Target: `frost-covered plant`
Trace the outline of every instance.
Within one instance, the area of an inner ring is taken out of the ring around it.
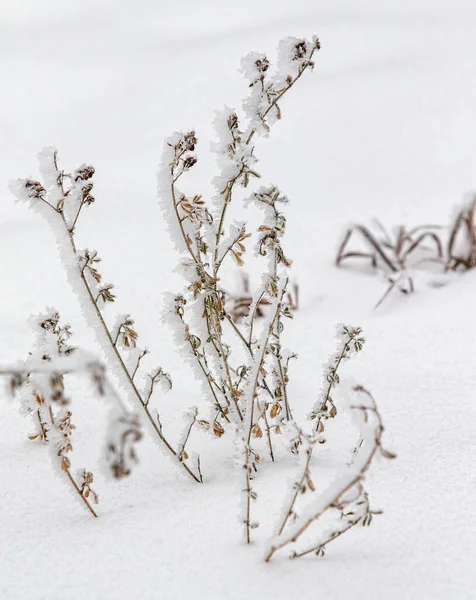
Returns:
[[[252,506],[257,497],[253,482],[261,457],[261,447],[265,443],[271,460],[275,459],[274,439],[282,439],[291,453],[304,453],[304,468],[297,481],[278,532],[281,539],[271,544],[268,561],[274,552],[294,540],[316,520],[331,509],[338,509],[349,528],[359,522],[368,523],[373,513],[361,481],[380,442],[381,421],[375,405],[352,406],[369,420],[376,415],[380,428],[374,427],[373,443],[368,434],[369,428],[362,425],[362,435],[354,450],[354,460],[345,475],[346,486],[334,485],[331,491],[317,501],[309,513],[297,518],[296,506],[298,494],[305,489],[315,491],[310,472],[314,447],[324,442],[325,422],[338,414],[332,393],[339,380],[340,365],[362,348],[361,330],[343,326],[339,331],[341,344],[325,370],[322,393],[309,416],[316,422],[309,434],[295,421],[289,396],[289,366],[296,355],[283,347],[282,336],[286,319],[292,319],[293,300],[289,288],[291,261],[284,247],[287,198],[276,185],[263,185],[249,193],[242,190],[259,177],[254,143],[259,136],[267,137],[273,124],[281,118],[280,101],[306,71],[312,69],[320,41],[289,38],[280,43],[278,65],[274,72],[265,54],[251,53],[242,61],[242,70],[249,83],[249,94],[243,104],[243,113],[227,108],[217,114],[215,123],[219,139],[213,148],[218,160],[218,173],[214,180],[215,194],[210,202],[197,193],[183,193],[179,188],[197,162],[195,132],[177,133],[166,141],[159,177],[159,200],[176,247],[182,257],[180,269],[187,283],[182,293],[169,295],[165,314],[175,333],[177,343],[196,376],[209,403],[209,416],[203,419],[195,406],[184,412],[184,429],[175,447],[165,438],[159,415],[151,412],[152,397],[159,383],[171,386],[170,377],[160,367],[146,375],[144,389],[138,387],[137,378],[147,350],[138,347],[138,335],[130,315],[118,315],[114,327],[108,327],[102,310],[116,299],[112,284],[103,283],[97,251],[76,249],[75,227],[83,207],[92,205],[92,166],[83,166],[70,175],[58,169],[56,150],[47,148],[39,155],[44,184],[31,180],[19,180],[13,187],[18,197],[46,215],[54,231],[70,281],[80,300],[88,322],[95,331],[113,371],[140,406],[165,449],[196,481],[202,482],[200,459],[186,448],[195,426],[219,437],[233,435],[240,472],[241,519],[247,544],[258,523],[253,519]],[[261,283],[247,298],[248,311],[239,318],[233,314],[223,280],[234,265],[240,268],[254,232],[256,258],[263,264]],[[107,447],[112,472],[118,477],[128,472],[133,438],[124,419],[118,420]],[[243,221],[230,221],[230,204],[246,194],[245,206],[252,204],[261,210],[262,218],[255,231]],[[91,475],[86,472],[78,486],[83,497],[91,497]],[[335,528],[331,538],[319,540],[319,554],[328,542],[345,531]],[[289,521],[294,521],[292,540],[289,536]]]
[[[383,422],[375,401],[371,394],[361,386],[354,386],[353,391],[355,399],[349,406],[359,431],[359,440],[355,449],[352,461],[344,467],[327,488],[318,494],[311,480],[310,463],[313,448],[319,440],[317,436],[304,436],[307,444],[304,473],[296,482],[291,507],[286,513],[285,518],[278,531],[278,535],[271,539],[264,559],[267,563],[277,551],[297,541],[308,528],[328,513],[333,513],[330,523],[320,534],[317,541],[307,549],[292,552],[290,558],[297,558],[313,553],[317,556],[323,556],[327,545],[357,525],[367,526],[371,524],[373,515],[382,513],[371,509],[368,495],[364,487],[365,475],[377,453],[388,459],[396,458],[394,454],[388,451],[382,446]],[[297,494],[307,489],[311,490],[311,501],[299,517],[292,512]],[[285,530],[285,526],[291,513],[294,516],[293,523]]]
[[[106,308],[115,301],[114,286],[110,283],[105,283],[99,269],[100,259],[96,250],[78,250],[76,240],[76,227],[83,210],[95,202],[92,192],[95,169],[89,165],[82,165],[70,174],[59,169],[56,148],[44,148],[38,157],[43,182],[27,179],[18,180],[10,186],[18,200],[26,202],[45,218],[55,234],[59,252],[70,283],[79,300],[84,317],[93,331],[105,355],[108,368],[119,380],[129,399],[140,407],[161,447],[165,449],[167,454],[197,482],[202,480],[199,470],[187,463],[184,453],[180,453],[165,436],[157,410],[151,408],[150,401],[159,381],[171,388],[171,378],[160,367],[145,377],[145,390],[138,381],[141,361],[148,351],[139,347],[134,322],[130,315],[117,315],[114,327],[108,326],[104,312]]]
[[[60,325],[60,314],[51,308],[45,313],[33,318],[36,336],[35,345],[27,360],[12,367],[0,369],[0,374],[9,377],[10,390],[20,401],[24,413],[31,416],[37,431],[29,436],[30,441],[38,441],[49,446],[55,463],[66,477],[67,481],[93,516],[97,515],[92,505],[98,503],[98,496],[92,488],[93,480],[93,473],[83,469],[77,470],[77,475],[73,474],[71,459],[73,448],[73,433],[76,428],[72,421],[71,401],[65,392],[65,377],[71,374],[84,372],[88,375],[98,395],[111,397],[114,401],[114,409],[110,414],[109,431],[106,444],[107,460],[111,473],[116,479],[130,474],[132,465],[137,460],[134,445],[143,437],[137,417],[128,411],[115,393],[106,377],[103,365],[69,344],[72,333],[70,327]],[[119,454],[121,458],[121,469],[117,468]]]
[[[256,254],[267,259],[260,287],[253,293],[246,319],[238,324],[227,309],[227,293],[221,283],[222,271],[230,268],[230,260],[241,268],[247,243],[252,234],[244,221],[228,222],[229,206],[240,188],[247,188],[251,181],[262,177],[257,171],[254,141],[258,135],[267,137],[273,124],[281,118],[280,101],[306,71],[314,68],[313,56],[320,47],[318,40],[287,38],[280,43],[277,69],[273,73],[269,59],[264,54],[250,53],[242,62],[242,70],[249,83],[249,94],[243,104],[244,117],[240,117],[237,111],[227,108],[217,114],[215,124],[219,141],[213,146],[218,162],[218,173],[214,180],[215,194],[212,202],[208,202],[199,194],[184,194],[177,184],[197,163],[195,131],[176,133],[166,141],[159,177],[160,202],[175,245],[182,256],[181,270],[188,284],[184,292],[171,298],[168,319],[177,334],[177,339],[210,401],[211,411],[209,421],[199,420],[220,438],[229,427],[240,441],[240,462],[246,477],[244,488],[245,504],[243,519],[248,543],[251,530],[256,524],[251,521],[250,506],[256,495],[251,483],[260,458],[251,441],[261,438],[265,429],[270,456],[274,459],[270,431],[280,432],[281,412],[288,421],[292,417],[287,394],[287,367],[291,355],[281,348],[282,319],[293,317],[285,299],[289,280],[287,270],[291,264],[281,244],[287,222],[281,208],[289,201],[275,185],[262,186],[248,199],[264,211],[264,218],[257,235]],[[267,316],[260,328],[255,321],[265,306]]]

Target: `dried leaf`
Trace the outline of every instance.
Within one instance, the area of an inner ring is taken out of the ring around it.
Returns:
[[[213,425],[213,431],[215,435],[215,436],[220,437],[225,433],[225,431],[222,425],[217,421],[215,421]]]
[[[257,438],[261,438],[263,435],[263,433],[259,425],[257,423],[253,428],[252,432],[255,436]]]
[[[387,450],[382,447],[380,447],[380,452],[383,457],[387,459],[393,459],[397,458],[397,455]]]

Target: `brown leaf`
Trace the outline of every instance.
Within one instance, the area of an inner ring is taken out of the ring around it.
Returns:
[[[244,264],[244,262],[241,257],[241,252],[238,252],[233,250],[232,252],[235,258],[235,259],[239,266],[243,266]]]
[[[225,431],[223,427],[219,422],[215,421],[213,425],[213,431],[215,435],[215,436],[220,437],[225,433]]]
[[[256,438],[261,438],[263,435],[263,433],[259,425],[257,424],[254,426],[252,431]]]
[[[381,455],[385,458],[389,459],[393,459],[397,458],[397,455],[381,447],[380,450]]]

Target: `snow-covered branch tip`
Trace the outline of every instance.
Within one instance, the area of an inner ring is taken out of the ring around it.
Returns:
[[[127,448],[127,455],[136,457],[134,445],[143,437],[136,417],[129,413],[107,379],[104,366],[98,361],[68,344],[72,334],[69,325],[61,326],[59,313],[51,308],[44,313],[31,320],[36,334],[35,345],[27,360],[10,367],[0,367],[0,374],[8,378],[10,391],[14,397],[19,399],[23,412],[32,418],[36,431],[29,436],[30,440],[40,442],[50,447],[54,463],[63,474],[74,493],[93,516],[98,517],[92,505],[98,503],[98,496],[92,487],[94,477],[92,472],[85,470],[79,470],[77,476],[72,472],[71,455],[73,449],[73,433],[76,428],[72,421],[71,400],[66,393],[65,378],[74,374],[87,373],[95,391],[100,397],[108,397],[112,402],[109,429],[117,429],[118,423],[127,422],[135,424],[134,435]],[[119,471],[116,467],[114,460],[110,460],[111,447],[117,448],[117,439],[108,436],[106,443],[108,450],[108,462],[113,477],[119,478],[130,473],[130,468]]]
[[[332,397],[333,390],[340,382],[340,374],[339,370],[342,364],[350,359],[362,350],[365,340],[362,336],[362,329],[348,326],[341,324],[337,324],[336,329],[337,349],[329,359],[328,363],[324,365],[323,380],[320,397],[316,402],[310,414],[310,418],[316,420],[315,429],[316,434],[320,436],[318,440],[321,443],[325,443],[325,439],[323,435],[325,427],[323,423],[330,418],[334,418],[337,414],[337,408]]]
[[[264,561],[269,562],[275,553],[290,544],[295,543],[308,528],[325,514],[332,512],[335,518],[331,522],[320,534],[316,542],[308,548],[298,551],[293,551],[290,557],[294,559],[313,553],[317,556],[323,556],[327,545],[357,525],[367,526],[371,524],[373,516],[382,512],[371,509],[368,496],[364,486],[366,474],[377,452],[386,459],[392,459],[397,456],[382,446],[382,435],[384,430],[383,421],[373,396],[362,386],[353,387],[354,399],[349,406],[359,431],[359,441],[354,459],[350,465],[346,465],[327,488],[320,493],[316,492],[310,478],[309,449],[307,453],[305,474],[307,486],[313,493],[310,503],[286,530],[281,529],[278,535],[269,542]]]

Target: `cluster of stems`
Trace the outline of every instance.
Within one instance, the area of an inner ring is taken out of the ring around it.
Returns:
[[[49,221],[59,238],[60,251],[66,254],[67,267],[71,283],[75,289],[82,288],[81,300],[90,306],[82,308],[90,315],[89,323],[99,335],[99,339],[108,365],[112,371],[120,374],[122,383],[141,410],[160,444],[172,457],[175,463],[185,470],[191,478],[200,483],[202,479],[201,474],[187,463],[165,436],[158,412],[154,415],[149,404],[153,389],[153,383],[146,397],[140,390],[135,380],[142,359],[147,351],[140,351],[134,369],[128,367],[121,351],[121,346],[126,349],[137,348],[137,334],[132,327],[134,321],[127,315],[115,330],[108,328],[101,306],[114,301],[115,296],[111,292],[112,285],[101,286],[102,277],[97,268],[97,264],[100,260],[96,251],[85,250],[82,254],[78,249],[75,238],[76,229],[79,217],[85,207],[93,204],[94,199],[90,194],[94,172],[94,167],[84,166],[69,175],[58,168],[57,153],[54,149],[46,149],[40,156],[40,163],[48,174],[50,181],[45,175],[45,187],[38,181],[24,180],[15,189],[20,198],[43,205],[48,212]]]
[[[287,40],[288,71],[270,75],[270,63],[264,55],[247,56],[245,70],[250,80],[250,95],[244,104],[247,119],[241,120],[236,111],[227,109],[217,117],[220,140],[216,146],[220,170],[215,181],[217,192],[213,202],[206,202],[200,194],[186,196],[178,187],[181,180],[197,163],[196,147],[198,142],[194,131],[173,135],[165,147],[159,192],[164,214],[174,221],[170,226],[184,258],[182,264],[189,285],[184,293],[175,297],[173,312],[178,318],[187,354],[198,367],[197,373],[209,391],[211,410],[209,429],[220,438],[230,426],[242,442],[242,463],[244,474],[245,515],[243,519],[248,543],[251,538],[251,529],[257,525],[251,518],[251,505],[257,494],[251,485],[260,457],[252,442],[263,437],[264,430],[270,458],[274,460],[272,432],[279,434],[282,421],[293,419],[287,393],[289,354],[283,352],[281,341],[283,318],[293,316],[285,298],[288,282],[287,270],[291,265],[280,244],[287,221],[278,207],[288,201],[275,186],[263,187],[251,195],[251,200],[264,209],[265,218],[257,233],[257,253],[268,259],[262,285],[252,296],[248,315],[238,323],[227,310],[227,293],[221,284],[222,269],[230,269],[229,260],[241,268],[248,240],[252,235],[244,222],[228,223],[229,208],[239,188],[247,188],[251,181],[262,177],[256,170],[257,159],[253,142],[257,134],[267,135],[273,122],[281,118],[280,102],[307,69],[312,69],[314,53],[320,48],[317,40]],[[259,327],[256,321],[264,305],[264,323]],[[246,361],[236,364],[235,357],[244,355]]]

